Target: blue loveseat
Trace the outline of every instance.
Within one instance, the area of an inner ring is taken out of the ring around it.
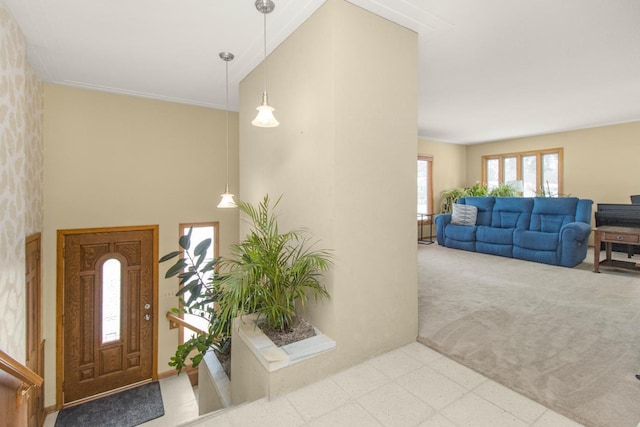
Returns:
[[[555,198],[533,197],[467,197],[458,200],[458,204],[475,206],[477,210],[475,225],[460,225],[451,223],[452,214],[440,214],[435,219],[437,227],[437,243],[442,246],[568,267],[573,267],[585,260],[591,228],[591,213],[593,201],[571,197]]]

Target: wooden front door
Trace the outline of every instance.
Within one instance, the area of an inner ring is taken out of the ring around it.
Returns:
[[[25,243],[26,293],[26,366],[40,376],[44,378],[44,359],[41,329],[42,296],[41,279],[41,235],[38,233],[28,237]],[[41,426],[45,420],[43,388],[37,387],[30,389],[28,397],[28,423],[29,427]]]
[[[156,375],[154,342],[155,328],[154,310],[157,304],[157,226],[148,227],[108,229],[86,232],[59,232],[58,245],[62,243],[63,273],[63,307],[62,311],[64,360],[63,400],[65,404],[152,379]]]

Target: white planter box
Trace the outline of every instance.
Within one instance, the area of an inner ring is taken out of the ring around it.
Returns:
[[[323,365],[326,361],[323,355],[336,348],[336,342],[316,329],[316,335],[311,337],[279,348],[255,325],[257,315],[248,315],[234,320],[232,331],[231,391],[232,401],[234,405],[244,402],[275,395],[298,388],[320,378],[315,378],[322,369],[317,369],[316,365]]]
[[[198,397],[199,415],[201,415],[219,410],[231,406],[231,387],[230,382],[222,366],[218,360],[213,350],[208,350],[199,366],[198,375]]]

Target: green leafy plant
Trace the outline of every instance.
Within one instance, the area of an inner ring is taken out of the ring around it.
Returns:
[[[162,263],[177,258],[173,265],[166,271],[165,278],[179,277],[179,289],[175,296],[179,296],[180,307],[171,309],[174,314],[187,313],[206,319],[208,326],[207,334],[197,334],[182,344],[178,346],[175,355],[170,359],[169,366],[175,367],[179,372],[185,367],[190,355],[194,354],[190,359],[194,367],[199,364],[207,351],[211,348],[220,353],[228,353],[230,345],[228,325],[221,324],[221,319],[215,311],[215,303],[220,299],[220,294],[217,284],[216,267],[218,260],[207,258],[206,254],[212,243],[211,239],[206,239],[197,244],[192,253],[190,253],[192,229],[189,229],[188,233],[180,237],[178,242],[181,250],[171,252],[162,257],[158,262]]]
[[[441,213],[451,213],[454,205],[460,198],[468,196],[468,192],[466,188],[452,188],[454,189],[445,190],[441,192]]]
[[[465,196],[474,197],[482,197],[490,195],[489,192],[487,185],[483,183],[477,182],[471,187],[467,188],[467,195]]]
[[[500,197],[511,197],[518,196],[519,192],[512,185],[505,183],[500,183],[498,186],[491,189],[488,194],[489,196]]]
[[[461,197],[482,197],[486,196],[503,197],[511,197],[518,196],[519,192],[512,186],[506,183],[502,183],[495,187],[488,189],[488,185],[478,182],[470,187],[455,188],[447,190],[441,191],[441,213],[451,213],[454,205]]]
[[[321,282],[321,274],[329,268],[332,262],[330,251],[321,249],[314,249],[308,231],[302,229],[280,232],[276,216],[270,206],[270,196],[266,195],[257,207],[241,201],[237,204],[240,212],[246,216],[251,224],[250,230],[244,239],[232,247],[230,258],[222,258],[219,263],[220,270],[225,272],[220,276],[220,310],[218,314],[222,320],[220,326],[230,324],[235,317],[249,313],[258,313],[265,326],[273,330],[288,331],[297,313],[298,303],[302,308],[311,296],[316,300],[329,297],[329,293]],[[273,209],[277,208],[280,198],[273,204]]]

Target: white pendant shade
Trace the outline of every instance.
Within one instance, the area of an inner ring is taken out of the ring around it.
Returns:
[[[234,200],[234,195],[230,193],[229,192],[228,183],[225,187],[225,191],[226,192],[221,195],[221,199],[218,205],[217,204],[217,208],[236,208],[237,206],[236,202]]]
[[[270,128],[279,126],[279,122],[275,118],[273,114],[274,108],[269,105],[267,91],[267,51],[266,46],[267,30],[266,15],[274,11],[275,5],[272,0],[256,0],[255,5],[258,11],[263,14],[264,30],[264,60],[263,64],[264,72],[264,91],[262,97],[262,103],[256,108],[258,113],[255,119],[251,122],[254,126],[259,127]]]
[[[276,119],[273,114],[274,108],[268,105],[267,94],[265,91],[263,94],[263,101],[261,105],[256,108],[258,112],[256,118],[252,121],[252,125],[259,127],[276,127],[280,124]]]
[[[225,193],[221,195],[221,200],[217,206],[217,208],[235,208],[238,206],[237,205],[234,200],[234,195],[229,193]]]

